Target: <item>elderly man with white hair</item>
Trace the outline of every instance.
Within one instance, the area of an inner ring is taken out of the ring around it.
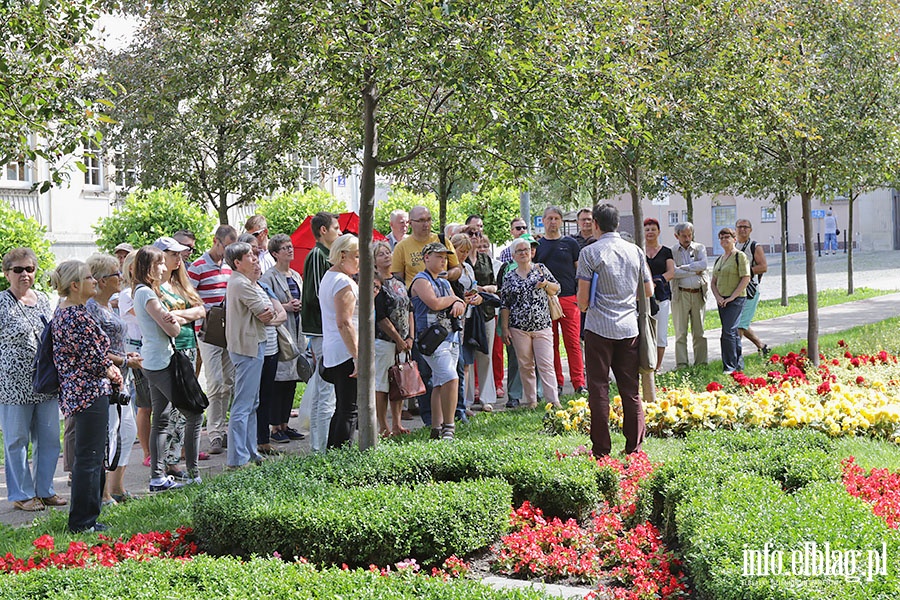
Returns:
[[[407,212],[401,209],[395,209],[390,214],[389,222],[391,231],[387,237],[391,250],[406,237],[409,225],[409,216]]]

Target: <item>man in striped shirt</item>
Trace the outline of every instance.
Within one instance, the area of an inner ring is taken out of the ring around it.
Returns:
[[[234,368],[226,349],[204,342],[201,335],[198,345],[204,369],[209,403],[207,415],[207,432],[210,443],[210,454],[221,454],[226,446],[227,416],[232,392],[234,377]],[[225,248],[237,240],[237,231],[231,225],[220,225],[215,233],[212,248],[188,267],[188,277],[203,301],[207,311],[224,301],[228,280],[231,274],[231,268],[224,262]]]
[[[644,434],[644,416],[639,391],[639,374],[637,292],[640,282],[647,297],[653,294],[652,277],[641,248],[621,238],[617,230],[619,222],[619,212],[613,205],[603,204],[593,208],[593,218],[599,233],[597,241],[580,252],[577,274],[578,283],[577,298],[579,309],[586,313],[585,326],[585,362],[591,366],[587,376],[588,399],[592,417],[591,428],[592,453],[596,456],[610,455],[611,449],[609,426],[609,394],[610,368],[614,374],[622,402],[624,415],[623,430],[626,440],[625,453],[640,452]],[[596,286],[591,285],[596,277]]]

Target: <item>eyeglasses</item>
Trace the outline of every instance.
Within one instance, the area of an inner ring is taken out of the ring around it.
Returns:
[[[477,231],[471,231],[473,232],[468,232],[468,236],[478,238],[482,237],[482,233]]]
[[[519,231],[526,230],[527,228],[527,226],[523,225],[518,225],[513,227],[514,230]]]
[[[433,219],[429,217],[430,218],[423,218],[414,220],[411,222],[418,223],[430,223],[434,220]]]
[[[750,225],[737,225],[736,228],[739,229],[752,229]]]
[[[278,250],[279,252],[283,251],[288,252],[293,252],[295,248],[291,245],[286,245],[284,246],[283,246]]]
[[[34,266],[28,265],[30,266],[16,266],[11,268],[12,272],[16,274],[20,274],[23,272],[32,273],[36,270]]]
[[[107,279],[113,277],[117,277],[121,278],[122,276],[121,270],[113,273],[99,277],[99,279]]]

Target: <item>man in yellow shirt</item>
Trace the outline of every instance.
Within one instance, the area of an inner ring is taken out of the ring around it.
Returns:
[[[394,276],[405,282],[408,286],[416,275],[425,269],[421,251],[428,243],[441,242],[438,235],[431,231],[432,219],[429,209],[422,206],[416,206],[411,209],[409,214],[412,233],[399,242],[394,249],[391,269]],[[461,268],[454,252],[448,256],[448,265],[447,280],[456,281],[461,276]],[[450,240],[443,240],[444,244],[452,253],[454,249]]]

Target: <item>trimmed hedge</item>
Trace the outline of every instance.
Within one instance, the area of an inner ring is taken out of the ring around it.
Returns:
[[[462,579],[445,582],[438,578],[407,574],[385,577],[373,572],[359,570],[347,571],[331,568],[319,571],[311,566],[278,560],[256,559],[244,562],[234,559],[199,556],[190,561],[158,560],[147,562],[126,562],[112,568],[50,569],[0,577],[0,596],[5,600],[33,600],[43,598],[67,598],[79,600],[93,600],[100,598],[156,599],[163,598],[195,599],[222,598],[233,600],[336,598],[363,598],[374,600],[548,600],[548,595],[529,590],[496,590],[475,581]]]
[[[838,459],[829,454],[833,443],[824,435],[810,431],[774,431],[690,433],[682,456],[657,470],[641,492],[641,511],[648,512],[669,538],[678,542],[699,597],[719,600],[746,599],[900,598],[900,587],[894,567],[900,546],[900,536],[871,512],[871,507],[848,495],[839,482],[840,470]],[[805,549],[806,542],[815,542],[821,551],[827,541],[832,550],[858,550],[863,552],[856,574],[862,576],[862,582],[838,575],[802,574],[802,559],[797,574],[792,572],[791,552]],[[771,550],[782,550],[783,575],[747,574],[749,550],[764,550],[767,542]],[[887,543],[888,574],[866,582],[867,551],[882,549],[882,542]]]
[[[213,554],[268,555],[277,552],[284,557],[302,557],[317,564],[388,565],[411,557],[424,564],[439,564],[451,554],[464,555],[489,545],[507,531],[512,493],[511,485],[499,479],[409,485],[351,485],[278,476],[263,469],[244,470],[220,485],[213,484],[199,494],[193,508],[193,525],[203,549]],[[283,475],[291,472],[280,464]]]
[[[265,479],[282,479],[281,485],[290,485],[287,480],[294,480],[299,486],[310,479],[330,482],[346,487],[363,485],[396,484],[408,485],[433,481],[461,481],[485,478],[502,478],[513,487],[513,503],[518,504],[527,500],[540,507],[548,516],[583,517],[588,515],[601,499],[601,494],[614,501],[618,490],[618,476],[609,469],[602,469],[586,458],[557,459],[555,453],[539,440],[535,442],[519,439],[497,439],[487,444],[482,440],[460,439],[451,444],[426,443],[422,444],[383,444],[374,450],[363,452],[351,446],[325,454],[267,462],[258,470]],[[230,479],[224,478],[224,485],[231,487]],[[210,484],[216,487],[218,479]]]

